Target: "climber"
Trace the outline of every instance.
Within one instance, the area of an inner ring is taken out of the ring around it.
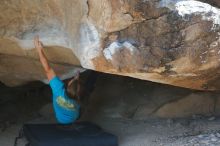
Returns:
[[[36,36],[34,40],[35,48],[36,48],[39,55],[40,61],[43,67],[48,80],[49,80],[49,84],[52,90],[53,98],[52,97],[53,105],[57,121],[61,124],[70,124],[76,121],[79,117],[79,112],[80,108],[79,99],[80,86],[79,79],[79,72],[77,72],[77,75],[70,80],[65,88],[64,82],[62,82],[53,69],[49,64],[47,59],[44,53],[43,46],[42,42],[39,40],[39,36]]]

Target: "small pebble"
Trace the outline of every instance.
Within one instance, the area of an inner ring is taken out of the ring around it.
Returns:
[[[208,145],[209,143],[209,141],[207,140],[201,140],[200,143]]]
[[[216,137],[214,137],[210,139],[212,140],[210,141],[216,142],[218,139]]]
[[[211,117],[207,120],[211,121],[215,120],[215,117]]]
[[[204,136],[203,135],[199,135],[198,138],[204,138]]]

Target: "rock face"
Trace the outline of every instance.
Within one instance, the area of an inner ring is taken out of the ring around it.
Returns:
[[[214,108],[215,106],[214,99],[207,94],[208,95],[196,94],[192,94],[187,97],[185,97],[182,99],[166,104],[160,108],[159,109],[155,114],[156,116],[163,117],[171,117],[169,118],[178,117],[188,117],[195,114],[198,115],[209,115],[212,113],[214,113]]]
[[[38,58],[32,42],[34,35],[39,34],[43,42],[47,47],[45,50],[48,57],[58,74],[68,77],[74,74],[74,68],[78,66],[103,72],[133,77],[141,79],[194,89],[205,90],[216,90],[220,89],[219,83],[220,77],[219,71],[220,59],[220,2],[217,0],[198,1],[192,0],[122,0],[67,0],[63,1],[51,0],[38,1],[20,0],[0,0],[0,51],[1,55],[0,62],[0,80],[9,85],[16,85],[35,80],[43,80],[44,78]]]
[[[200,91],[159,84],[139,80],[131,78],[124,78],[119,76],[107,75],[99,74],[94,90],[88,100],[88,104],[84,105],[84,111],[82,116],[83,120],[88,120],[90,119],[102,121],[106,118],[115,119],[119,119],[144,120],[157,117],[164,118],[179,118],[188,117],[194,118],[216,116],[220,116],[220,92],[214,92]]]

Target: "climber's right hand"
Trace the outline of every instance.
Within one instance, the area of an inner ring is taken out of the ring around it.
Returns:
[[[39,35],[35,36],[34,41],[35,48],[39,50],[43,49],[43,43],[39,40],[39,36],[37,36]]]

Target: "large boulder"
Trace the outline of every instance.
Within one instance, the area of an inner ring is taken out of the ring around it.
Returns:
[[[48,57],[57,72],[65,78],[72,76],[75,68],[81,66],[85,68],[103,72],[121,75],[189,88],[203,90],[216,90],[220,89],[220,84],[218,83],[220,79],[219,71],[220,57],[220,2],[217,0],[203,0],[199,1],[191,0],[119,0],[67,0],[63,1],[47,0],[42,1],[34,0],[0,0],[0,51],[1,55],[0,60],[0,80],[8,85],[17,85],[34,80],[44,80],[42,69],[32,42],[34,36],[39,34],[43,43],[47,46],[45,50]]]
[[[185,97],[176,101],[170,102],[172,103],[167,103],[159,108],[155,113],[156,116],[165,118],[169,117],[171,118],[176,117],[174,118],[183,117],[188,117],[194,115],[205,115],[207,116],[213,114],[215,109],[215,102],[214,98],[210,97],[210,94],[206,94],[202,93],[204,94],[192,94],[187,97]]]

